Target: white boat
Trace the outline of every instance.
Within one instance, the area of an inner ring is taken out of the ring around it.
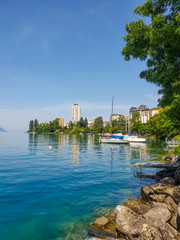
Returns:
[[[124,135],[124,140],[128,140],[131,144],[132,142],[137,143],[145,143],[146,142],[146,138],[137,136],[136,135],[132,136],[134,135]]]
[[[110,138],[112,137],[108,138],[102,137],[100,139],[101,143],[105,143],[116,144],[129,144],[129,141],[127,140],[116,138]]]

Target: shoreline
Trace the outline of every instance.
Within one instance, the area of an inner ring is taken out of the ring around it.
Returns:
[[[111,210],[103,216],[95,220],[89,227],[89,234],[91,237],[85,240],[99,240],[104,239],[111,240],[115,239],[124,240],[176,240],[180,239],[180,157],[176,156],[168,156],[163,158],[169,161],[169,166],[159,171],[155,174],[157,182],[150,186],[142,186],[140,196],[136,199],[130,198],[122,205],[116,206],[115,211]]]

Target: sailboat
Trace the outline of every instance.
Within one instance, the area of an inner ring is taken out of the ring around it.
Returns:
[[[101,143],[120,144],[129,144],[129,140],[127,140],[129,139],[125,140],[123,135],[119,133],[120,134],[114,134],[113,136],[112,131],[112,121],[113,109],[114,97],[112,97],[112,102],[111,117],[111,135],[106,137],[107,136],[102,136],[100,137],[100,141]]]

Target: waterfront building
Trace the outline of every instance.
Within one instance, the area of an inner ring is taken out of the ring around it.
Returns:
[[[118,120],[120,116],[120,114],[113,114],[111,115],[110,116],[110,121],[113,120],[111,121],[115,120]]]
[[[159,108],[153,108],[149,110],[149,116],[150,118],[157,114],[159,114],[159,112],[163,109]]]
[[[60,127],[64,127],[64,119],[62,118],[56,118],[57,121],[58,119],[59,125]]]
[[[149,108],[145,105],[141,105],[137,108],[135,107],[131,107],[129,110],[129,120],[131,120],[133,116],[134,113],[139,112],[140,116],[140,120],[142,123],[146,123],[149,119]]]
[[[149,119],[149,108],[145,105],[140,105],[140,108],[139,106],[138,110],[140,114],[140,119],[141,123],[146,123]]]
[[[129,110],[129,120],[131,120],[133,116],[134,113],[139,112],[140,116],[140,119],[141,123],[145,123],[152,117],[156,114],[158,114],[161,110],[161,108],[157,108],[157,107],[150,109],[145,105],[141,105],[137,108],[135,107],[131,107]]]
[[[90,120],[92,121],[88,121],[88,127],[92,128],[91,127],[93,126],[94,120]]]
[[[134,113],[138,112],[138,109],[135,107],[131,107],[129,110],[129,120],[132,119]]]
[[[72,122],[76,124],[79,120],[80,122],[81,114],[81,110],[79,105],[77,104],[73,104],[72,109]]]

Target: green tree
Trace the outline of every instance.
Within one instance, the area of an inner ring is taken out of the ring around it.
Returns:
[[[29,125],[29,132],[32,132],[34,128],[34,125],[33,120],[30,120]]]
[[[103,131],[103,119],[100,115],[100,117],[98,117],[95,119],[92,127],[93,131],[100,133],[104,132]]]
[[[84,127],[87,127],[88,125],[88,121],[86,117],[84,120]]]
[[[71,121],[70,121],[68,126],[69,130],[72,130],[75,126],[75,124]]]
[[[180,11],[179,0],[147,0],[144,4],[135,8],[134,12],[140,16],[141,18],[126,25],[127,35],[123,37],[127,45],[123,48],[122,53],[127,61],[132,57],[142,60],[147,60],[147,69],[140,73],[140,78],[145,78],[148,82],[152,82],[160,88],[159,92],[162,96],[159,100],[159,105],[163,107],[172,105],[172,109],[176,109],[179,113],[180,111],[180,62]],[[180,120],[180,116],[176,112],[172,112],[171,117]],[[148,21],[144,22],[143,17],[148,17]]]
[[[36,130],[39,124],[37,119],[35,119],[34,122],[34,127]]]

